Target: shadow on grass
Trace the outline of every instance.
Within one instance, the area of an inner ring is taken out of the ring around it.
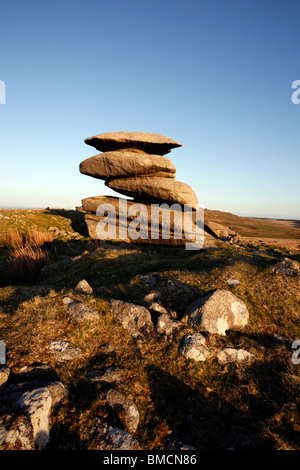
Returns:
[[[75,210],[59,209],[46,209],[45,212],[47,214],[56,216],[60,216],[70,220],[71,222],[71,228],[75,231],[79,233],[84,236],[88,235],[87,229],[83,212]]]
[[[153,365],[149,366],[147,371],[149,383],[151,387],[151,399],[155,405],[155,411],[159,418],[167,422],[173,434],[163,445],[172,445],[173,442],[193,447],[199,450],[224,450],[230,448],[237,450],[271,450],[275,447],[272,438],[264,439],[259,436],[262,422],[266,422],[282,404],[280,398],[275,404],[269,390],[271,386],[273,393],[280,387],[279,379],[274,383],[275,376],[272,372],[272,364],[267,364],[262,366],[258,365],[252,367],[250,374],[259,377],[259,384],[260,394],[258,398],[245,395],[245,400],[248,404],[248,412],[243,412],[231,404],[229,399],[230,391],[226,400],[216,395],[210,399],[185,384],[177,378]]]
[[[184,247],[162,247],[153,245],[141,246],[124,243],[105,242],[88,240],[67,240],[55,239],[48,253],[50,260],[49,264],[42,268],[40,275],[35,283],[26,280],[21,284],[17,285],[10,277],[7,259],[2,262],[2,268],[0,272],[0,287],[15,286],[15,291],[11,297],[5,299],[4,304],[11,302],[15,307],[22,301],[27,300],[36,295],[45,296],[53,289],[57,292],[67,291],[74,288],[80,280],[85,279],[93,287],[95,296],[107,299],[112,297],[139,303],[144,295],[151,290],[164,290],[166,298],[170,300],[169,307],[183,310],[190,303],[198,297],[206,293],[202,288],[176,281],[177,291],[169,296],[166,286],[168,280],[172,278],[172,271],[184,271],[192,276],[197,274],[209,276],[214,270],[222,271],[238,262],[247,263],[262,272],[277,260],[266,257],[254,256],[249,253],[237,253],[236,249],[229,247],[223,250],[194,252],[186,251]],[[139,280],[139,276],[152,272],[161,273],[155,285],[149,285]],[[73,217],[74,211],[69,211]]]

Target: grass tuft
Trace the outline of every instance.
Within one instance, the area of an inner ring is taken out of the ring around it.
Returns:
[[[34,246],[24,245],[26,246],[20,246],[10,251],[10,273],[11,277],[15,282],[23,284],[31,283],[35,281],[39,275],[41,267],[49,262],[48,255],[47,253],[43,251],[40,247]]]

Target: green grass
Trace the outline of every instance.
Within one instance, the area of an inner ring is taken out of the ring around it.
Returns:
[[[300,262],[299,255],[267,248],[265,256],[253,253],[253,249],[225,245],[214,251],[189,252],[181,248],[172,248],[107,244],[95,251],[97,244],[90,243],[87,237],[75,240],[81,223],[80,216],[71,212],[61,215],[32,211],[37,230],[55,225],[61,230],[73,232],[74,237],[60,236],[55,240],[49,253],[50,263],[37,282],[31,285],[3,285],[0,289],[0,336],[7,346],[7,364],[16,374],[22,366],[38,361],[48,363],[55,368],[59,378],[71,392],[69,402],[54,412],[51,418],[52,430],[50,448],[82,448],[81,435],[97,416],[109,417],[100,393],[84,393],[79,386],[80,379],[91,369],[114,364],[122,369],[123,383],[119,389],[135,401],[140,413],[140,425],[135,435],[143,449],[163,449],[172,432],[179,432],[186,444],[195,445],[200,449],[226,449],[244,434],[253,448],[300,449],[299,389],[300,367],[292,363],[292,341],[300,338],[299,277],[287,277],[270,273],[267,269],[285,254]],[[166,339],[156,334],[135,343],[111,315],[109,300],[111,297],[140,304],[147,293],[159,291],[164,307],[182,317],[186,307],[202,293],[215,288],[229,289],[247,304],[251,320],[242,332],[229,331],[225,337],[208,335],[208,344],[216,351],[226,346],[246,349],[256,355],[256,360],[252,366],[219,365],[215,357],[203,363],[187,360],[177,352],[183,336],[195,330],[184,324],[175,337]],[[66,317],[62,304],[62,297],[67,294],[87,302],[100,312],[100,322],[91,324],[74,324]],[[71,362],[57,363],[48,350],[52,339],[67,339],[83,349],[83,357]],[[86,279],[94,289],[94,296],[86,296],[73,290],[80,279]],[[150,287],[138,277],[149,272],[160,272],[161,276],[154,287]],[[115,345],[115,354],[103,354],[102,346],[109,341]],[[6,248],[1,248],[0,266],[4,268],[7,257]],[[240,285],[231,288],[225,281],[229,278],[240,279]],[[177,290],[171,293],[167,285],[168,278],[177,284]],[[11,219],[9,228],[20,228]],[[279,341],[275,336],[281,336],[284,341]]]

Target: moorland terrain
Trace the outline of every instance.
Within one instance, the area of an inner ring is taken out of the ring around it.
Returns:
[[[299,389],[300,383],[300,366],[292,361],[292,343],[300,338],[300,276],[296,272],[273,271],[272,267],[286,258],[297,267],[300,260],[300,222],[240,217],[225,212],[206,210],[205,217],[239,232],[241,240],[236,244],[217,239],[214,248],[187,252],[183,247],[143,246],[114,242],[89,241],[82,213],[78,210],[48,209],[0,210],[0,338],[6,345],[6,365],[10,373],[0,386],[2,401],[0,408],[0,448],[34,448],[33,436],[13,441],[8,438],[8,430],[20,430],[20,415],[30,423],[31,408],[17,405],[29,379],[24,380],[24,369],[44,383],[39,371],[51,373],[67,392],[60,401],[60,405],[49,410],[49,437],[46,444],[49,449],[85,449],[106,448],[104,423],[109,423],[110,429],[129,430],[133,438],[130,445],[146,450],[161,449],[300,449]],[[227,290],[243,301],[249,311],[249,322],[243,329],[227,331],[225,336],[205,332],[184,320],[185,310],[193,301],[216,289]],[[178,326],[172,333],[160,333],[154,328],[149,335],[134,338],[114,316],[111,307],[111,298],[145,307],[151,298]],[[109,402],[107,392],[112,386],[110,380],[94,380],[93,386],[82,386],[88,373],[105,374],[111,367],[118,374],[112,389],[119,391],[126,403],[133,403],[138,411],[138,424],[132,428],[129,423],[125,405],[114,406]],[[213,353],[204,361],[191,360],[179,352],[183,337],[199,332],[204,334],[207,346]],[[99,315],[97,320],[77,321],[67,315],[65,298],[75,299],[94,309]],[[250,363],[222,362],[218,360],[218,352],[225,348],[242,349],[251,353],[253,359]],[[52,345],[61,341],[73,346],[78,353],[68,358],[55,354]],[[81,280],[86,280],[91,290],[75,289]],[[17,392],[18,400],[8,398],[8,390]]]

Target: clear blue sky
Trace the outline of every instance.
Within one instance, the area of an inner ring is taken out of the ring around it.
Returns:
[[[300,0],[294,0],[71,0],[1,0],[0,55],[0,79],[6,83],[6,104],[0,104],[0,145],[1,169],[0,207],[56,207],[75,208],[84,197],[115,193],[104,186],[104,182],[80,174],[78,168],[80,161],[99,152],[84,143],[86,137],[103,132],[120,131],[139,131],[163,134],[183,144],[181,148],[173,150],[168,156],[177,168],[176,179],[190,184],[205,207],[245,215],[263,216],[300,219],[300,106],[292,103],[292,82],[300,79]]]

